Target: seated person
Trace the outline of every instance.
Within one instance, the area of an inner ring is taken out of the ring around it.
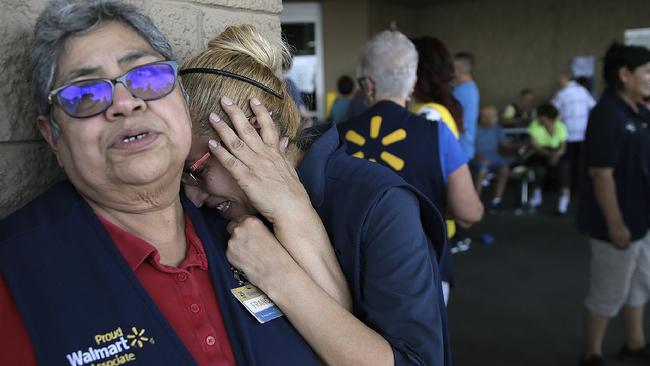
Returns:
[[[231,221],[228,226],[232,234],[227,253],[232,264],[272,299],[327,365],[411,365],[414,360],[427,365],[451,365],[439,266],[445,245],[444,224],[440,215],[419,192],[383,166],[348,156],[334,124],[319,125],[298,134],[299,115],[280,79],[276,76],[277,62],[282,59],[281,47],[275,47],[250,25],[228,28],[209,42],[207,49],[187,60],[181,72],[189,97],[189,107],[193,125],[192,147],[187,160],[184,187],[187,196],[198,206],[206,206]],[[326,281],[329,271],[314,272],[315,265],[332,258],[338,259],[351,291],[352,304],[342,299],[336,282]],[[315,216],[323,221],[324,227],[305,227],[305,220]],[[266,219],[274,231],[269,230],[259,219]],[[270,119],[267,107],[276,122]]]
[[[493,209],[498,209],[501,203],[508,179],[509,169],[508,165],[499,152],[500,146],[508,143],[498,121],[498,112],[495,106],[491,105],[481,107],[475,141],[476,149],[476,154],[473,160],[470,161],[469,165],[475,175],[475,184],[478,196],[480,196],[482,191],[483,182],[489,172],[497,175],[496,184],[493,198],[490,204]]]
[[[339,123],[344,122],[347,117],[350,104],[354,95],[354,80],[347,75],[343,75],[338,79],[337,84],[338,95],[333,104],[329,119],[335,123]]]
[[[529,202],[530,206],[535,207],[540,206],[542,202],[541,183],[545,171],[554,173],[558,184],[560,188],[560,197],[558,203],[557,209],[560,214],[564,214],[567,212],[570,199],[569,180],[569,167],[566,160],[562,158],[566,151],[566,143],[568,136],[568,132],[564,124],[558,118],[559,112],[552,104],[543,104],[537,108],[538,118],[532,122],[528,128],[528,133],[534,154],[529,158],[528,163],[535,171],[535,180],[533,184],[533,196]]]
[[[227,234],[225,227],[216,227],[216,213],[199,210],[180,193],[184,161],[191,149],[192,125],[170,44],[147,16],[133,6],[117,1],[50,1],[36,22],[30,60],[38,127],[68,178],[0,222],[0,323],[3,329],[0,339],[0,365],[164,365],[185,366],[208,365],[320,365],[318,357],[285,316],[260,325],[230,291],[240,286],[226,258]]]
[[[535,95],[531,89],[526,88],[520,91],[517,102],[509,103],[505,108],[501,117],[501,122],[503,126],[514,127],[526,127],[532,120],[536,118],[534,106],[535,102]]]

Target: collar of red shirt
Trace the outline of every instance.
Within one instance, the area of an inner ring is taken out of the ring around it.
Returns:
[[[135,272],[146,259],[160,264],[160,253],[154,246],[143,239],[123,229],[97,213],[95,213],[106,230],[129,265],[131,269]],[[181,263],[178,268],[185,269],[196,266],[203,270],[208,269],[207,258],[202,243],[192,224],[188,215],[184,213],[185,227],[185,233],[187,246],[186,257]]]

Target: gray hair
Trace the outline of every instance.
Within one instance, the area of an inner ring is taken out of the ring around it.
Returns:
[[[153,49],[167,59],[172,60],[174,56],[170,45],[165,36],[160,32],[151,19],[134,6],[115,0],[51,0],[37,19],[34,30],[34,38],[30,53],[31,82],[34,101],[39,115],[45,115],[50,111],[47,97],[53,86],[58,59],[67,39],[72,36],[81,35],[94,29],[103,23],[109,21],[118,21],[133,29],[148,42]],[[56,133],[59,128],[53,118],[49,118],[51,126]]]
[[[375,84],[376,94],[386,97],[407,97],[416,80],[416,75],[418,59],[418,54],[414,45],[405,35],[400,32],[387,30],[375,35],[361,50],[360,62],[363,76],[372,78]]]

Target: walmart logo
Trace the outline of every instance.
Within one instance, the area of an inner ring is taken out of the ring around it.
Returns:
[[[148,342],[153,344],[153,340],[148,337],[144,336],[145,330],[146,329],[141,329],[139,332],[136,327],[132,327],[132,334],[128,334],[126,338],[130,340],[130,345],[134,347],[137,345],[138,349],[143,347],[143,342]]]
[[[366,138],[354,130],[349,130],[345,135],[346,140],[355,145],[359,146],[360,150],[351,155],[358,158],[366,158],[363,149],[367,142]],[[396,171],[399,171],[403,169],[405,164],[404,160],[387,151],[383,150],[379,153],[379,158]],[[385,147],[400,141],[406,139],[407,135],[406,131],[402,127],[389,133],[380,140],[381,145]],[[370,121],[370,134],[369,138],[376,141],[379,137],[382,123],[382,116],[373,116]],[[376,158],[371,157],[367,159],[376,163]]]

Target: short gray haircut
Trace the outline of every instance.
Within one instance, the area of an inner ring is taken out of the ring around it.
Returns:
[[[34,30],[34,38],[30,53],[31,81],[34,101],[39,115],[45,115],[50,111],[47,97],[53,86],[58,60],[68,38],[89,32],[108,21],[118,21],[134,30],[147,41],[154,50],[170,61],[174,59],[172,48],[166,38],[154,24],[152,20],[141,12],[137,7],[115,0],[50,0],[45,9],[37,19]],[[51,124],[56,125],[53,118],[49,118]],[[55,132],[59,126],[53,126]]]
[[[382,96],[406,98],[415,82],[418,62],[418,53],[413,43],[401,32],[388,30],[375,35],[362,49],[360,59],[362,75],[371,78],[375,84],[375,93]]]

